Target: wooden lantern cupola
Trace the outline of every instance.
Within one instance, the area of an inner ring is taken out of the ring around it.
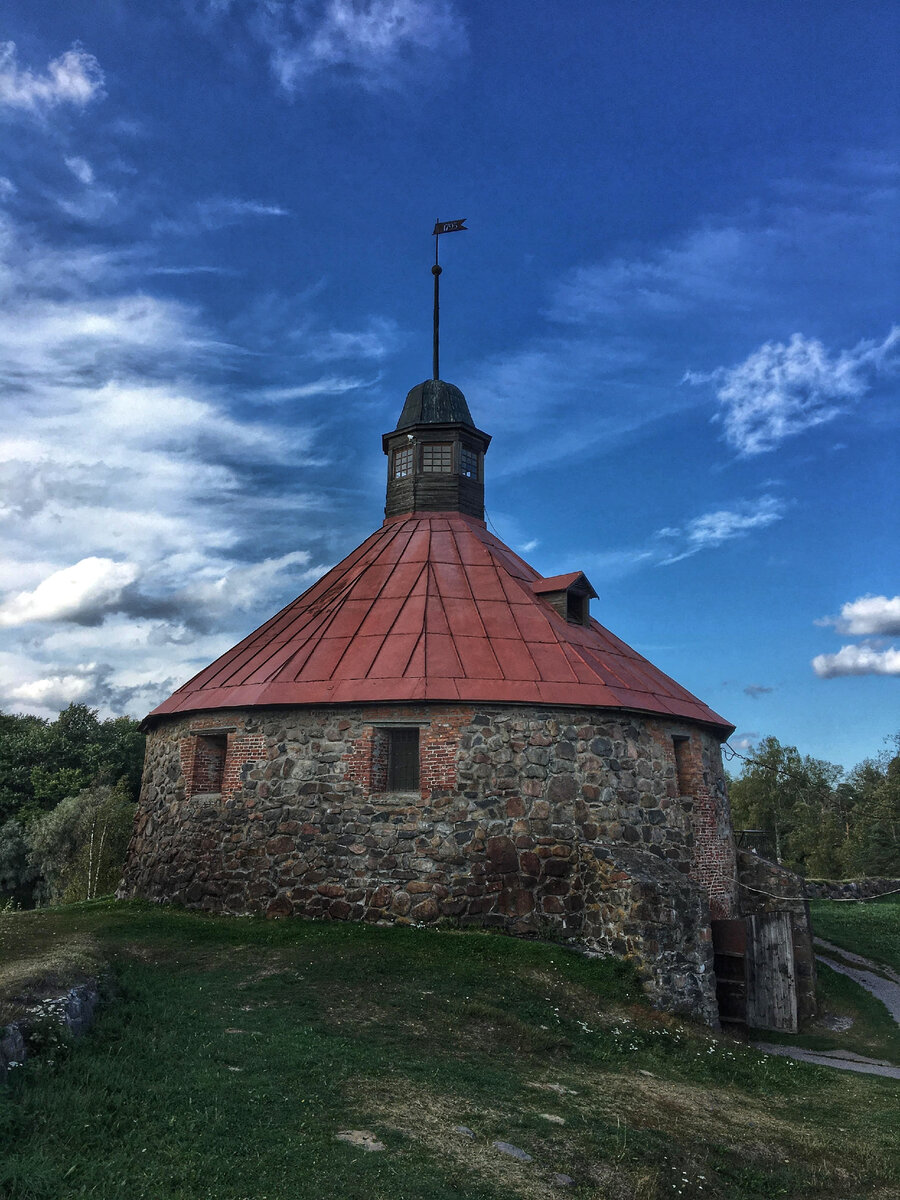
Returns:
[[[428,379],[409,391],[396,428],[383,436],[383,449],[389,461],[385,517],[418,512],[459,512],[484,521],[484,486],[483,459],[491,440],[490,436],[475,427],[465,397],[458,387],[439,379]]]

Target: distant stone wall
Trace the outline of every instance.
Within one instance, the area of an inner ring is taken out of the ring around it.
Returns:
[[[656,1003],[710,1019],[709,903],[717,914],[730,915],[735,905],[735,867],[718,741],[705,731],[675,722],[581,709],[547,711],[507,706],[374,706],[224,711],[165,720],[148,738],[144,782],[122,892],[230,913],[260,913],[407,923],[451,919],[523,933],[575,937],[598,949],[634,956]],[[386,726],[406,722],[420,726],[421,792],[384,793],[383,733]],[[204,735],[228,738],[220,793],[192,791],[192,777],[208,779]],[[673,737],[681,743],[678,776]]]
[[[809,898],[845,899],[858,899],[862,900],[889,893],[900,895],[900,879],[893,878],[866,878],[855,880],[804,880],[805,895]]]
[[[797,1017],[802,1021],[810,1018],[816,1014],[816,970],[812,928],[808,903],[804,897],[805,880],[778,864],[769,861],[751,852],[738,851],[738,871],[741,887],[741,915],[775,912],[789,912],[791,917],[797,997]]]

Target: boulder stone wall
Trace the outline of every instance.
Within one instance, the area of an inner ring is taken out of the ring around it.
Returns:
[[[120,895],[137,895],[221,912],[423,923],[448,918],[520,934],[573,937],[600,951],[630,955],[638,963],[649,993],[660,1006],[710,1019],[709,914],[730,916],[735,909],[735,864],[718,738],[700,727],[621,712],[438,705],[226,710],[165,719],[149,734],[141,798]],[[414,793],[385,790],[385,736],[399,724],[419,728],[420,789]],[[225,760],[217,793],[208,791],[210,764],[221,750]]]
[[[809,899],[865,900],[884,895],[900,895],[900,878],[873,877],[853,880],[830,880],[808,879],[804,881],[805,894]]]

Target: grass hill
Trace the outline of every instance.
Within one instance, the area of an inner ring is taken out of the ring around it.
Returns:
[[[479,933],[299,921],[274,922],[221,918],[134,903],[96,902],[0,917],[0,1025],[27,1001],[106,965],[108,996],[93,1032],[62,1050],[35,1057],[0,1094],[0,1195],[6,1200],[429,1200],[506,1200],[561,1196],[638,1200],[678,1197],[888,1200],[900,1192],[900,1092],[895,1081],[843,1073],[770,1057],[647,1008],[626,965],[612,960],[589,960],[556,946]],[[530,1158],[518,1158],[494,1145],[506,1142]]]

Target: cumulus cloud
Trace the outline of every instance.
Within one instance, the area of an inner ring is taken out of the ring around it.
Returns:
[[[831,356],[820,341],[795,333],[787,343],[766,342],[738,365],[705,374],[687,372],[683,381],[694,384],[713,382],[720,408],[716,418],[722,422],[726,441],[743,455],[750,456],[774,450],[783,440],[832,420],[870,392],[878,376],[896,373],[900,366],[900,327],[893,328],[882,342],[867,340]]]
[[[743,693],[754,699],[758,699],[760,696],[772,693],[774,689],[772,687],[756,684],[748,684],[743,689]]]
[[[662,565],[675,563],[706,549],[716,547],[728,541],[745,536],[752,531],[765,528],[782,519],[786,508],[784,501],[771,495],[764,495],[755,500],[741,501],[733,507],[713,510],[696,517],[683,526],[665,527],[656,532],[656,538],[664,542],[673,542],[673,550],[660,560]]]
[[[274,76],[287,94],[295,94],[314,77],[326,73],[350,79],[369,89],[398,87],[413,73],[431,66],[437,54],[445,64],[449,58],[465,51],[467,44],[464,21],[451,0],[306,0],[302,3],[273,3],[269,0],[251,0],[251,4],[239,4],[232,0],[207,0],[201,7],[213,22],[230,14],[244,19],[249,33],[266,48]]]
[[[97,59],[76,43],[68,50],[50,62],[42,75],[18,64],[16,44],[11,42],[0,43],[0,107],[40,114],[59,105],[67,104],[81,109],[102,94],[104,78]]]
[[[839,633],[860,636],[891,636],[900,635],[900,595],[890,598],[886,596],[867,594],[854,601],[843,604],[839,617],[827,617],[815,622],[820,625],[832,625]]]
[[[34,622],[69,620],[88,625],[98,624],[105,613],[117,606],[125,589],[136,580],[140,572],[134,564],[96,557],[88,557],[73,565],[52,573],[32,591],[23,591],[0,604],[0,625],[9,627]]]
[[[900,651],[894,647],[883,649],[866,643],[842,646],[838,653],[817,655],[812,661],[813,671],[821,678],[830,678],[854,675],[877,675],[900,676]]]

